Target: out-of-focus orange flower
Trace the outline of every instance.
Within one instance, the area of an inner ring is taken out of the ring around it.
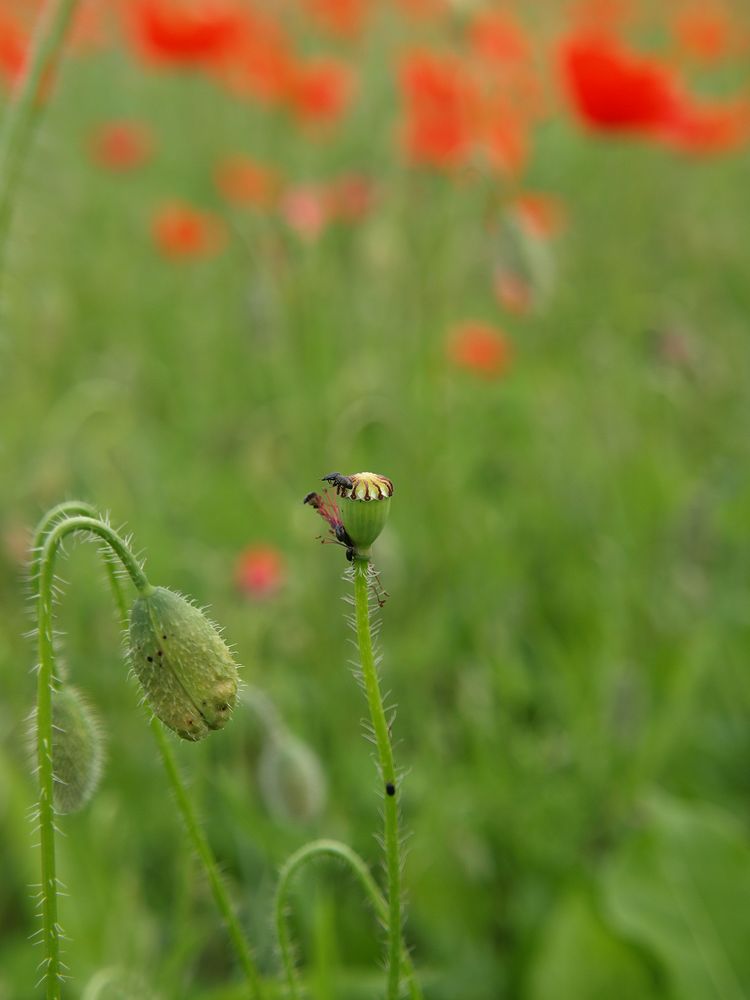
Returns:
[[[731,52],[733,27],[727,12],[716,4],[694,3],[688,8],[677,13],[674,22],[674,32],[681,50],[690,57],[703,63],[714,63],[724,58]]]
[[[337,60],[328,58],[310,60],[295,67],[290,83],[288,95],[289,104],[294,114],[300,122],[332,124],[341,118],[349,105],[353,94],[354,75],[351,67]]]
[[[153,138],[150,129],[141,123],[123,120],[110,122],[99,126],[93,133],[90,140],[91,155],[96,163],[105,168],[116,171],[128,171],[141,166],[150,157],[153,147]]]
[[[351,38],[359,35],[363,27],[371,0],[305,0],[306,7],[319,28],[341,38]]]
[[[517,196],[513,202],[513,208],[520,225],[531,235],[541,238],[551,238],[559,234],[565,227],[567,220],[567,213],[564,203],[558,196],[541,192],[526,192]]]
[[[226,240],[225,229],[220,219],[211,213],[199,210],[186,203],[179,201],[172,201],[162,205],[155,213],[152,224],[153,239],[158,249],[164,256],[174,259],[182,259],[211,256],[218,252],[223,246]]]
[[[9,87],[15,86],[23,74],[26,61],[27,39],[25,33],[18,23],[10,15],[0,11],[0,73]]]
[[[447,347],[449,359],[457,366],[488,378],[498,377],[507,371],[511,358],[511,348],[509,340],[501,331],[490,325],[479,321],[468,321],[457,326],[450,334]]]
[[[267,103],[279,102],[287,95],[295,66],[293,49],[280,23],[268,13],[243,8],[241,23],[231,59],[226,60],[215,69],[220,78],[229,89],[239,97],[248,97]]]
[[[313,184],[303,184],[288,188],[281,199],[280,206],[281,214],[288,226],[304,240],[311,242],[317,239],[329,221],[329,201],[326,190]]]
[[[275,202],[280,184],[278,173],[273,169],[245,155],[235,155],[225,159],[218,164],[215,176],[217,187],[228,201],[244,206],[267,207]]]
[[[502,306],[510,313],[517,315],[525,315],[531,310],[533,303],[533,291],[529,282],[517,272],[501,267],[496,270],[493,280],[493,286],[496,297]]]
[[[481,138],[489,160],[490,164],[513,176],[520,174],[528,161],[530,150],[529,125],[507,102],[499,102],[494,104],[488,117]]]
[[[217,64],[233,53],[242,33],[243,19],[237,6],[228,0],[192,0],[188,3],[171,0],[137,0],[130,12],[136,42],[141,53],[149,60],[156,63],[190,66]]]
[[[627,22],[635,18],[638,7],[638,0],[578,0],[571,6],[570,13],[573,19],[582,27],[589,29],[611,29],[621,27]]]
[[[750,139],[750,99],[746,97],[723,102],[702,102],[686,96],[665,135],[665,139],[676,148],[686,152],[701,154],[724,153],[737,149]]]
[[[482,11],[475,16],[469,27],[469,39],[471,47],[476,54],[489,63],[498,63],[502,64],[524,62],[530,58],[531,51],[527,36],[523,28],[511,13],[502,11]]]
[[[679,105],[678,87],[673,71],[658,61],[629,51],[615,38],[598,33],[584,32],[568,37],[560,47],[561,67],[567,92],[581,120],[592,129],[606,131],[625,131],[656,134],[664,132],[665,124],[672,120]]]
[[[408,155],[416,163],[447,167],[460,165],[471,153],[479,111],[479,97],[476,86],[468,70],[460,60],[453,56],[418,50],[407,54],[401,66],[401,85],[406,104],[405,143]]]
[[[284,582],[285,573],[284,562],[280,552],[274,547],[263,544],[255,544],[247,547],[240,555],[235,565],[234,579],[236,586],[241,593],[253,599],[262,599],[270,597],[278,591]]]

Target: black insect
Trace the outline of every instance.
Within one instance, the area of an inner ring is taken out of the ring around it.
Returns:
[[[395,796],[395,786],[390,782],[386,784],[386,791],[388,796]]]
[[[322,477],[322,481],[328,482],[335,487],[338,495],[342,496],[352,489],[354,485],[352,479],[338,472],[334,472]]]
[[[308,504],[312,506],[316,509],[318,508],[320,503],[320,497],[316,492],[312,491],[307,493],[303,499],[303,504]]]

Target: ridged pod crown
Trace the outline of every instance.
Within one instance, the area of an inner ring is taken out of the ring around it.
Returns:
[[[67,686],[52,691],[52,736],[53,804],[57,813],[66,814],[78,811],[84,807],[92,797],[98,785],[103,768],[104,756],[104,743],[101,726],[94,712],[81,693],[75,687]],[[36,738],[36,713],[33,714],[29,735],[30,746],[35,750]]]
[[[202,739],[212,730],[221,729],[229,719],[237,697],[238,681],[237,664],[217,629],[201,611],[182,596],[162,587],[156,587],[137,598],[131,611],[129,642],[133,668],[143,688],[146,700],[156,716],[183,739],[194,741]]]
[[[385,476],[369,472],[360,472],[347,477],[353,485],[349,490],[342,491],[340,506],[342,522],[356,550],[362,555],[366,554],[385,526],[390,509],[390,499],[394,493],[393,482]]]

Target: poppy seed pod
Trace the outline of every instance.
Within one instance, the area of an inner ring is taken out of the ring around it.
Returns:
[[[368,472],[362,472],[347,477],[351,482],[351,487],[341,493],[340,505],[341,519],[358,557],[367,558],[372,545],[384,528],[390,508],[390,500],[394,490],[392,481],[384,476]]]
[[[66,686],[53,690],[51,698],[52,730],[53,800],[56,813],[69,814],[80,810],[88,803],[97,788],[103,767],[104,755],[104,743],[101,726],[95,714],[80,692],[75,687]],[[37,726],[36,711],[32,717],[29,732],[29,745],[32,753],[36,751]]]
[[[183,739],[199,741],[211,731],[221,729],[229,719],[236,700],[238,685],[237,665],[217,629],[200,610],[183,597],[165,588],[156,587],[136,598],[131,613],[129,636],[130,652],[133,668],[143,688],[146,700],[156,716]]]

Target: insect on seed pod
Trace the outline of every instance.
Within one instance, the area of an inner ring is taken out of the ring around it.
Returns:
[[[162,587],[155,587],[137,598],[131,611],[129,635],[130,654],[133,668],[142,686],[147,703],[159,719],[182,738],[192,741],[203,739],[211,730],[221,729],[227,722],[235,705],[238,687],[237,666],[230,651],[217,629],[200,610],[179,594]]]
[[[361,472],[346,477],[353,485],[341,495],[340,504],[341,519],[355,550],[355,554],[360,558],[369,558],[370,548],[382,531],[386,523],[390,508],[390,503],[394,490],[392,481],[384,476],[369,472]]]

